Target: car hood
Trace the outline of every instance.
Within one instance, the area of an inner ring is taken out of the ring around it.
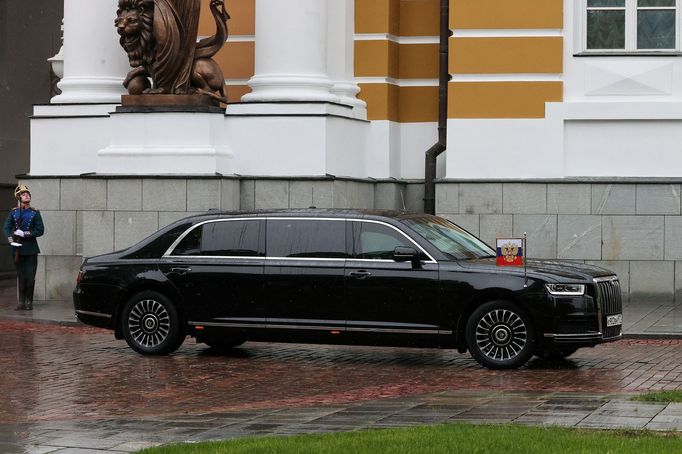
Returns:
[[[596,266],[575,262],[555,260],[537,260],[529,259],[524,271],[524,267],[496,266],[496,258],[483,258],[485,259],[461,260],[457,262],[460,267],[470,271],[483,272],[491,272],[501,274],[516,274],[523,275],[526,271],[530,277],[537,278],[549,281],[564,282],[578,282],[591,281],[596,277],[611,276],[617,274],[609,270]]]

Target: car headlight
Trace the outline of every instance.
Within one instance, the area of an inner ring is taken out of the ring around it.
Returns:
[[[553,295],[568,296],[580,296],[585,294],[585,284],[544,284],[548,292]]]

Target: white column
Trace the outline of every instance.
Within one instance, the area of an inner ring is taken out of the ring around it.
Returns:
[[[241,98],[245,102],[288,101],[315,101],[338,102],[339,98],[329,91],[333,85],[327,73],[327,0],[256,0],[255,74],[248,82],[253,91]]]
[[[114,23],[117,7],[117,0],[64,0],[64,77],[58,85],[62,93],[52,99],[52,103],[120,103],[120,96],[126,92],[121,82],[130,69],[126,53],[121,47]]]
[[[360,113],[360,117],[366,118],[366,103],[355,96],[361,91],[354,79],[354,0],[328,0],[328,72],[333,84],[331,92],[339,97],[341,103],[353,106]]]

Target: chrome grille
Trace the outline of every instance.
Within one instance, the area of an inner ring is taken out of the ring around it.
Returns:
[[[621,334],[622,325],[607,327],[606,324],[607,315],[622,314],[622,300],[620,284],[617,276],[611,276],[607,277],[594,279],[597,291],[597,298],[598,304],[601,310],[601,314],[603,330],[603,334],[605,339],[616,337]]]

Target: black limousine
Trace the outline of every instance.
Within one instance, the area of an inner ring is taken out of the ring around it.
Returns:
[[[500,369],[520,367],[533,356],[563,358],[582,348],[621,338],[622,306],[618,277],[608,270],[572,262],[528,260],[526,267],[498,267],[495,250],[463,229],[443,218],[424,214],[394,212],[308,209],[264,212],[208,213],[179,220],[127,249],[86,259],[82,264],[73,295],[77,319],[87,324],[112,329],[118,339],[124,338],[131,348],[142,354],[156,355],[174,352],[188,335],[216,349],[229,349],[248,341],[320,343],[455,348],[463,353],[467,351],[484,367]]]

